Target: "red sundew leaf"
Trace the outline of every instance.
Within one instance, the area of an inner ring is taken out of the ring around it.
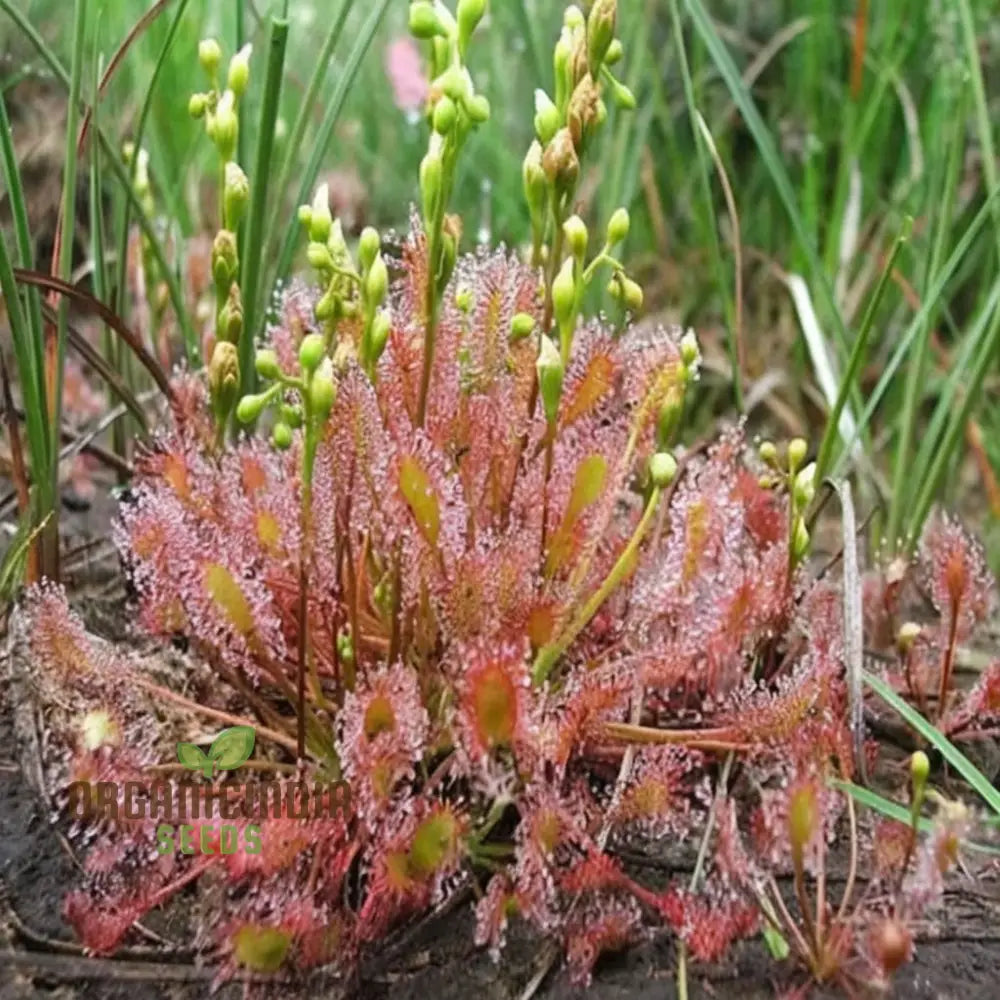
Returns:
[[[250,636],[254,631],[254,620],[250,605],[240,586],[228,569],[219,563],[210,563],[205,566],[203,573],[203,585],[206,592],[226,616],[236,631],[243,636]]]
[[[588,362],[584,375],[575,386],[572,386],[564,398],[560,418],[560,427],[565,428],[581,418],[594,412],[600,403],[611,391],[616,370],[616,363],[608,354],[595,354]]]
[[[406,455],[400,461],[398,477],[400,489],[424,538],[433,549],[437,547],[440,530],[440,505],[434,493],[429,475],[414,456]]]
[[[607,460],[602,454],[592,454],[583,459],[577,468],[566,509],[561,524],[553,536],[549,549],[545,566],[545,574],[550,577],[563,567],[572,553],[574,529],[584,511],[599,500],[607,483]]]

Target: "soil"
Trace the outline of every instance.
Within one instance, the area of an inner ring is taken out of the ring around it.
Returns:
[[[61,916],[63,896],[77,883],[76,863],[69,844],[39,791],[39,763],[23,721],[33,715],[17,685],[0,684],[0,1000],[193,1000],[211,993],[214,971],[164,946],[137,938],[137,946],[110,960],[84,955]],[[378,1000],[463,1000],[519,1000],[536,978],[541,980],[532,995],[544,1000],[585,997],[591,1000],[669,1000],[676,996],[676,940],[664,931],[626,953],[603,960],[596,968],[592,987],[586,992],[571,984],[546,943],[515,924],[499,966],[473,944],[472,903],[468,898],[401,931],[376,953],[369,954],[351,982],[320,972],[304,982],[267,986],[227,984],[213,994],[227,1000],[243,995]],[[915,960],[898,972],[891,997],[933,1000],[985,1000],[1000,997],[1000,878],[995,875],[955,881],[934,924],[920,926]],[[843,994],[822,990],[806,991],[807,977],[790,963],[775,963],[758,937],[737,947],[725,965],[689,968],[689,997],[710,1000],[741,996],[752,1000],[791,995],[832,998]],[[77,605],[92,630],[120,638],[125,614],[120,576],[113,560],[101,559],[86,566],[76,580]],[[643,854],[641,846],[629,863],[646,883],[662,882],[670,871],[690,870],[690,857]],[[177,930],[169,913],[150,920],[152,927]],[[76,523],[82,534],[101,537],[97,525]],[[829,876],[832,894],[842,880],[835,863]],[[0,664],[0,677],[8,678],[8,664]]]

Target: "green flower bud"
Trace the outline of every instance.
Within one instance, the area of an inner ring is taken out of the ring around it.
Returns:
[[[317,418],[322,422],[328,419],[335,403],[336,391],[332,378],[322,372],[318,372],[311,381],[309,392],[313,411]]]
[[[693,330],[688,329],[680,340],[679,347],[682,362],[686,368],[692,369],[696,369],[700,363],[701,359],[701,355],[696,336]]]
[[[252,49],[252,45],[248,43],[241,48],[230,60],[227,78],[227,84],[237,98],[241,97],[245,92],[249,81],[249,62]]]
[[[594,0],[587,23],[587,54],[591,75],[596,78],[599,70],[606,57],[607,52],[614,38],[617,10],[617,0]]]
[[[911,621],[902,624],[897,634],[896,642],[897,650],[904,655],[908,654],[916,640],[922,632],[922,627],[918,624]]]
[[[489,120],[491,112],[491,107],[487,98],[483,95],[475,95],[466,101],[465,108],[468,115],[473,124],[482,124]]]
[[[919,750],[912,754],[910,764],[911,777],[915,792],[918,789],[922,790],[928,779],[930,771],[930,762],[926,753]]]
[[[677,473],[677,462],[669,452],[658,452],[651,457],[649,470],[652,483],[658,489],[666,489],[674,480]]]
[[[261,349],[256,352],[255,359],[255,368],[258,375],[265,379],[272,380],[277,379],[281,373],[278,358],[275,351],[268,349]]]
[[[207,105],[206,95],[199,93],[195,93],[190,97],[188,108],[189,113],[193,118],[198,119],[202,118],[205,113]]]
[[[561,125],[561,118],[558,108],[544,90],[540,88],[535,90],[535,110],[534,127],[539,140],[543,145],[547,145],[552,139]]]
[[[439,84],[445,95],[455,102],[465,105],[471,93],[471,81],[466,71],[452,64],[439,79]]]
[[[298,220],[303,227],[308,231],[311,227],[312,211],[311,206],[305,204],[298,207]]]
[[[586,24],[586,21],[583,12],[577,4],[571,4],[565,9],[563,23],[566,29],[573,31],[584,28]]]
[[[772,468],[776,468],[778,459],[776,445],[770,441],[764,441],[759,445],[758,453],[761,460],[767,465]]]
[[[239,285],[234,281],[230,286],[227,300],[219,314],[217,329],[218,336],[234,344],[239,341],[243,326],[243,307]]]
[[[309,223],[309,236],[313,242],[326,243],[330,236],[333,221],[329,201],[329,189],[327,184],[322,184],[317,188],[311,207]]]
[[[206,73],[213,81],[220,65],[222,55],[221,48],[216,40],[209,38],[201,41],[199,45],[198,54],[199,62]]]
[[[557,41],[554,51],[553,62],[554,70],[556,103],[561,105],[570,92],[573,85],[571,64],[572,60],[572,48],[568,39],[565,34]]]
[[[531,145],[522,165],[522,175],[525,198],[533,218],[540,217],[545,209],[547,186],[547,179],[542,166],[542,147],[538,141],[534,141]]]
[[[420,185],[424,217],[427,221],[433,218],[443,183],[443,165],[440,153],[432,147],[424,157],[420,167]]]
[[[307,249],[307,259],[311,267],[315,270],[323,272],[332,271],[335,265],[332,255],[326,242],[309,242]]]
[[[314,372],[326,356],[326,346],[324,337],[317,333],[311,333],[304,338],[299,348],[299,364],[305,372]]]
[[[388,270],[382,255],[378,252],[365,279],[365,290],[368,301],[380,305],[385,299],[388,287]]]
[[[272,443],[275,448],[282,451],[288,450],[291,446],[293,442],[293,433],[291,428],[286,424],[279,421],[274,426],[272,433]]]
[[[805,510],[815,497],[815,477],[816,467],[814,462],[806,466],[796,475],[793,487],[793,499],[796,506],[799,510]]]
[[[224,193],[223,198],[225,227],[232,231],[236,230],[243,215],[250,198],[249,182],[244,172],[235,161],[228,161],[225,166],[224,177]]]
[[[446,27],[438,15],[433,3],[422,0],[410,4],[409,11],[409,31],[417,38],[425,40],[446,34]]]
[[[564,367],[558,350],[548,336],[542,336],[541,346],[536,365],[539,387],[539,392],[547,422],[552,425],[556,421],[561,397],[564,373]]]
[[[260,417],[271,398],[266,394],[262,393],[244,396],[239,402],[236,409],[236,419],[243,424],[251,424]]]
[[[238,267],[237,244],[235,234],[229,230],[223,229],[218,232],[214,238],[211,258],[213,279],[217,289],[221,291],[227,291],[231,283],[237,279]]]
[[[457,119],[457,110],[454,102],[446,95],[442,95],[438,100],[434,108],[432,120],[432,125],[435,131],[442,135],[448,135],[454,127]]]
[[[572,259],[567,258],[563,263],[552,285],[552,291],[553,313],[560,327],[572,322],[576,306],[576,284],[574,272],[574,263]]]
[[[806,441],[801,438],[795,438],[789,442],[787,452],[789,472],[794,473],[799,469],[806,457],[808,452],[808,446]]]
[[[623,47],[620,39],[613,39],[608,48],[604,58],[604,65],[611,66],[619,62],[623,56]]]
[[[373,227],[369,226],[364,228],[360,236],[358,246],[358,257],[363,270],[367,272],[371,267],[374,260],[380,249],[381,243],[379,231]]]
[[[628,211],[624,207],[620,207],[613,214],[608,223],[606,233],[606,241],[609,246],[614,246],[624,241],[627,237],[630,226],[630,219]]]
[[[582,259],[586,252],[588,240],[588,233],[586,225],[580,217],[574,214],[563,223],[563,232],[571,252],[576,259]]]
[[[297,405],[286,404],[282,404],[279,410],[280,420],[293,429],[298,429],[302,426],[303,420],[303,413],[301,407]]]
[[[236,148],[238,134],[238,118],[235,108],[235,98],[232,90],[226,90],[218,102],[215,113],[212,138],[220,154],[221,158],[225,161],[231,160]]]
[[[317,303],[315,309],[315,313],[316,319],[322,322],[338,319],[343,314],[342,305],[342,301],[340,295],[336,292],[335,287],[331,287],[324,294]]]
[[[457,36],[459,53],[463,58],[467,48],[468,42],[486,11],[486,0],[459,0],[456,10]]]
[[[793,559],[796,564],[800,563],[808,553],[810,542],[810,536],[802,517],[797,517],[795,521],[793,533],[792,547]]]
[[[516,342],[525,339],[533,333],[536,327],[536,323],[535,319],[531,314],[525,313],[517,313],[512,317],[510,336],[510,342]]]

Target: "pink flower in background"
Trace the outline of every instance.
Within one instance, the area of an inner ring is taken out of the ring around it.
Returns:
[[[424,76],[420,53],[415,41],[407,37],[400,37],[387,46],[385,56],[386,71],[393,90],[396,105],[403,111],[411,112],[420,110],[427,95],[428,85]]]

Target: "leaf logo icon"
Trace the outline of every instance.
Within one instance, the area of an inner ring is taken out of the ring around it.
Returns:
[[[219,733],[212,743],[207,754],[195,744],[182,742],[177,744],[177,754],[179,762],[187,769],[199,771],[209,780],[217,770],[232,770],[238,768],[249,759],[255,744],[255,728],[241,725],[228,728]]]

